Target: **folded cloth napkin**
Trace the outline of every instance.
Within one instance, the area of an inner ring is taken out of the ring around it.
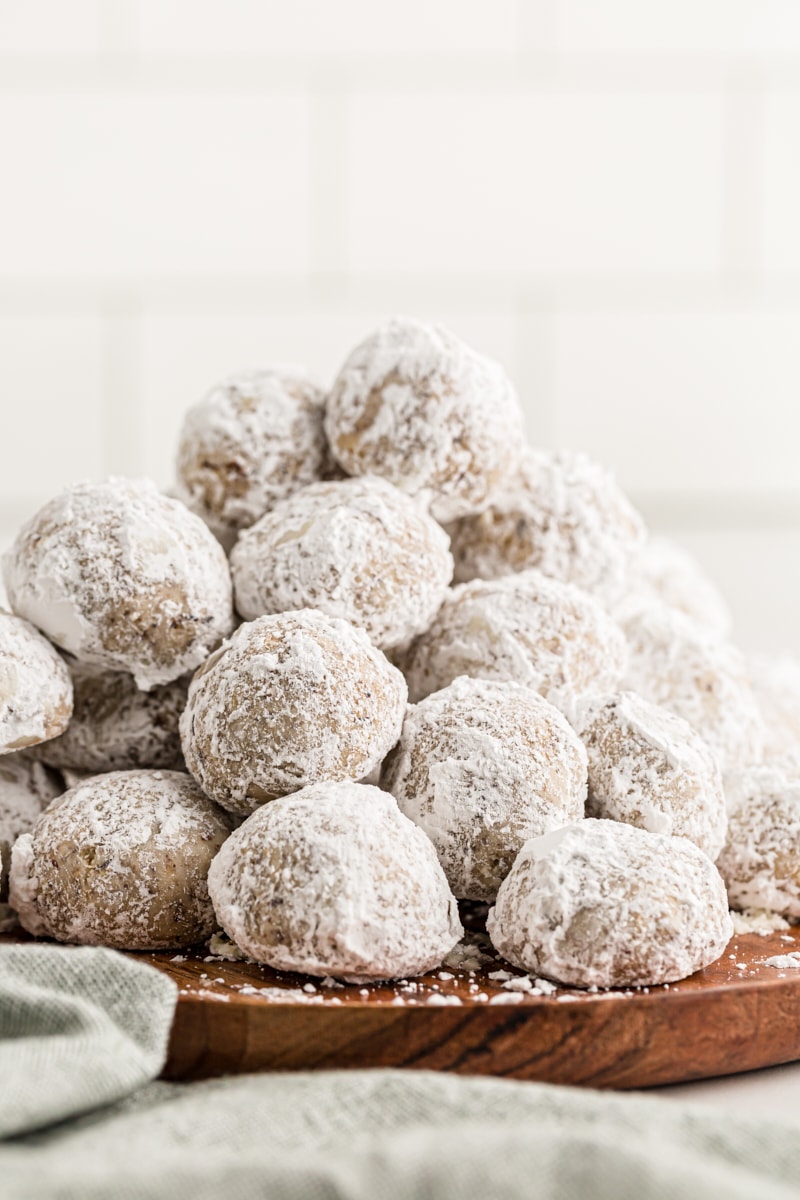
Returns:
[[[637,1094],[618,1095],[542,1085],[411,1072],[371,1071],[251,1076],[184,1085],[152,1082],[162,1066],[176,993],[170,982],[146,965],[105,950],[0,946],[0,1195],[5,1200],[116,1200],[236,1198],[274,1200],[456,1200],[535,1197],[544,1200],[659,1200],[723,1196],[728,1200],[783,1200],[800,1195],[800,1139],[797,1125],[746,1119]]]

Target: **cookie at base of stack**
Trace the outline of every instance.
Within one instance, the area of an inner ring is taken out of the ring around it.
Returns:
[[[247,955],[274,968],[359,982],[400,978],[419,974],[437,967],[463,934],[456,904],[428,837],[401,813],[392,797],[375,787],[344,781],[317,784],[262,806],[237,829],[212,863],[208,885],[220,925]]]
[[[526,843],[499,891],[495,907],[489,913],[487,929],[496,950],[512,964],[566,985],[605,988],[658,985],[682,979],[718,959],[733,934],[724,884],[712,861],[688,839],[655,834],[621,822],[587,819]]]
[[[190,777],[182,772],[133,771],[94,776],[64,794],[41,815],[30,833],[18,837],[11,855],[10,902],[27,932],[77,944],[101,945],[130,950],[178,949],[199,943],[216,929],[206,880],[211,862],[230,832],[230,819],[203,794]]]

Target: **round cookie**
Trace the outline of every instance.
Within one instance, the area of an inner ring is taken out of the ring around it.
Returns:
[[[209,887],[219,924],[246,954],[277,969],[358,981],[390,979],[417,975],[438,966],[463,934],[456,905],[431,843],[422,831],[402,815],[392,797],[377,788],[347,781],[319,783],[263,806],[235,831],[217,856],[209,874]]]
[[[794,919],[800,918],[800,762],[777,761],[731,771],[724,777],[728,808],[728,829],[726,842],[717,864],[727,887],[731,907],[738,909],[764,909]]]
[[[583,746],[563,715],[536,692],[517,684],[462,677],[408,709],[400,741],[383,766],[382,785],[394,795],[402,812],[430,836],[453,892],[458,898],[492,901],[523,844],[531,838],[583,818],[586,795],[586,756]]]
[[[0,610],[0,756],[47,741],[61,734],[68,725],[73,707],[73,688],[67,668],[53,646],[27,621]]]
[[[664,605],[686,615],[709,636],[724,640],[731,636],[733,625],[732,615],[724,598],[693,557],[678,544],[664,537],[650,536],[631,565],[625,596],[619,599],[615,615],[620,621],[643,610]]]
[[[574,696],[593,690],[609,690],[618,685],[625,663],[625,639],[612,620],[588,594],[533,570],[491,581],[476,580],[453,588],[428,631],[415,640],[401,658],[412,702],[445,687],[460,675],[514,681],[533,688],[559,707],[569,708]]]
[[[186,414],[180,436],[177,460],[178,487],[181,498],[206,521],[223,542],[232,543],[239,530],[249,527],[284,497],[324,476],[330,464],[323,426],[325,395],[301,368],[273,368],[235,373],[222,381]]]
[[[138,689],[132,676],[124,673],[107,671],[73,660],[69,665],[74,691],[74,712],[66,733],[31,752],[40,760],[60,770],[96,773],[143,768],[166,769],[184,769],[178,725],[187,700],[189,679],[185,677],[172,683],[158,686],[147,692]]]
[[[587,816],[621,821],[657,833],[689,838],[714,861],[724,845],[727,823],[725,797],[717,759],[705,741],[682,718],[630,691],[593,697],[580,705],[575,724],[588,754],[588,791]]]
[[[518,471],[502,483],[485,509],[450,525],[457,583],[477,578],[490,579],[532,568],[595,593],[617,596],[626,579],[630,563],[645,540],[644,522],[609,472],[582,454],[525,449]]]
[[[569,986],[611,988],[656,985],[679,980],[709,965],[722,954],[733,933],[724,885],[713,862],[688,839],[655,834],[621,822],[589,819],[526,843],[499,891],[495,907],[488,913],[487,930],[497,951],[515,966]]]
[[[780,656],[754,655],[748,658],[749,675],[757,703],[763,718],[765,730],[764,760],[791,755],[800,755],[800,660],[787,655]]]
[[[385,480],[373,477],[313,484],[280,503],[240,536],[230,558],[237,609],[246,619],[310,606],[363,627],[376,646],[388,651],[407,642],[429,626],[447,592],[454,568],[446,533],[418,504]]]
[[[19,837],[11,854],[10,901],[26,931],[65,942],[100,945],[129,950],[179,949],[201,942],[216,929],[207,886],[208,868],[230,831],[230,820],[200,790],[189,776],[181,772],[133,771],[93,776],[52,803],[30,832]]]
[[[712,638],[686,616],[664,605],[640,612],[626,620],[622,627],[628,640],[629,658],[624,687],[684,718],[706,741],[717,756],[722,770],[759,761],[763,754],[764,726],[750,683],[744,655],[732,645]]]
[[[224,551],[203,522],[180,502],[160,494],[152,482],[113,478],[100,483],[78,483],[47,504],[22,530],[3,562],[6,587],[13,609],[42,630],[53,642],[79,659],[107,669],[130,672],[143,690],[177,679],[197,667],[232,629],[232,587]]]
[[[249,814],[259,805],[318,781],[364,778],[381,762],[399,737],[408,692],[402,676],[372,644],[362,630],[317,611],[307,610],[267,616],[241,626],[233,636],[194,676],[180,727],[186,764],[205,792],[232,813]]]
[[[34,761],[26,754],[16,754],[3,757],[0,761],[0,931],[16,924],[13,913],[8,904],[8,875],[12,848],[17,838],[32,829],[45,807],[64,790],[57,776],[40,763]]]
[[[515,391],[501,366],[470,349],[448,330],[407,318],[396,318],[387,322],[353,350],[337,377],[328,400],[325,427],[333,455],[348,475],[382,475],[402,490],[431,502],[431,511],[438,520],[449,521],[482,508],[505,475],[517,465],[524,434],[522,414]]]

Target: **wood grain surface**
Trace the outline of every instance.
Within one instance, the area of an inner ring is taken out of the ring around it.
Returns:
[[[489,978],[500,969],[520,977],[502,962],[486,961],[472,970],[450,966],[405,984],[328,986],[250,963],[227,961],[201,953],[176,956],[166,953],[137,955],[173,977],[180,990],[165,1076],[171,1079],[195,1079],[226,1073],[376,1067],[429,1069],[614,1088],[636,1088],[747,1071],[800,1058],[800,969],[778,969],[765,963],[768,958],[800,950],[800,928],[768,935],[748,934],[735,938],[718,962],[687,980],[667,987],[591,993],[562,988],[547,996],[509,991],[506,980]]]

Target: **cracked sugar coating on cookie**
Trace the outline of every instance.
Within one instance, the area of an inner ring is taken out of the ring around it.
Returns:
[[[0,759],[0,931],[13,924],[12,911],[6,903],[8,896],[8,877],[11,849],[18,837],[32,829],[45,807],[64,790],[57,776],[40,763],[33,760],[26,754],[7,755]]]
[[[250,526],[280,500],[324,476],[331,463],[323,428],[325,394],[300,368],[276,368],[237,373],[223,380],[186,414],[180,437],[176,467],[181,497],[223,540]]]
[[[6,586],[13,609],[36,625],[53,641],[79,659],[112,670],[130,672],[142,690],[173,681],[198,666],[231,630],[233,620],[230,576],[224,552],[203,522],[180,502],[160,494],[152,482],[112,478],[100,483],[78,483],[47,504],[22,530],[3,562]]]
[[[38,758],[55,768],[88,773],[106,772],[139,768],[183,769],[178,721],[187,701],[189,680],[185,677],[146,692],[138,689],[132,676],[124,673],[107,671],[72,660],[69,666],[74,688],[74,712],[66,733],[31,752]]]
[[[764,732],[763,722],[750,684],[746,661],[740,651],[730,644],[711,638],[691,620],[675,610],[663,606],[642,611],[625,620],[622,627],[629,644],[629,660],[624,686],[684,718],[704,739],[716,754],[723,772],[730,767],[758,762],[763,754]]]
[[[505,480],[482,512],[461,519],[450,527],[458,583],[477,578],[491,579],[530,568],[540,569],[544,574],[594,592],[617,595],[625,582],[629,564],[645,540],[645,524],[611,474],[582,454],[526,449],[517,472]]]
[[[650,831],[689,838],[714,861],[724,844],[727,825],[725,798],[717,759],[705,741],[682,718],[632,692],[619,692],[591,698],[580,705],[575,724],[588,753],[588,816],[625,822]]]
[[[180,727],[184,754],[190,770],[206,793],[233,813],[247,814],[263,803],[322,780],[360,779],[372,772],[399,738],[407,696],[406,684],[400,672],[372,644],[363,630],[312,609],[258,618],[240,627],[229,641],[194,676]]]
[[[536,571],[528,571],[493,581],[478,580],[453,588],[428,631],[416,640],[401,658],[412,702],[445,687],[460,675],[517,682],[537,690],[559,707],[568,707],[573,697],[592,690],[609,690],[618,685],[625,661],[625,639],[615,624],[589,595],[570,585],[553,580]]]
[[[205,796],[190,777],[182,772],[135,771],[93,776],[58,799],[41,815],[32,832],[19,838],[12,853],[10,900],[27,932],[71,943],[104,945],[129,950],[177,949],[195,944],[214,932],[215,920],[207,886],[208,867],[230,832],[230,819]]]
[[[500,364],[476,353],[446,329],[407,318],[396,318],[383,325],[352,352],[339,373],[329,397],[325,426],[333,455],[349,475],[383,475],[402,490],[431,502],[431,510],[437,519],[447,521],[479,510],[518,460],[523,436],[522,413],[513,387]]]
[[[738,909],[753,908],[763,909],[793,918],[800,918],[800,763],[791,760],[771,762],[730,771],[725,775],[725,787],[728,806],[728,831],[725,846],[718,860],[718,866],[727,886],[731,906]]]
[[[665,605],[678,611],[690,618],[709,635],[719,639],[727,639],[732,632],[733,620],[725,599],[694,558],[680,545],[664,537],[651,536],[631,564],[626,593],[619,601],[614,615],[620,621],[641,611]]]
[[[27,620],[0,610],[0,756],[55,738],[66,729],[73,708],[73,689],[67,668],[55,649]]]
[[[688,839],[659,835],[616,821],[589,819],[527,843],[499,891],[496,906],[488,913],[487,930],[497,951],[514,965],[566,985],[582,987],[622,987],[655,985],[683,979],[720,957],[733,933],[724,884],[713,862]]]
[[[523,844],[530,839],[584,817],[587,769],[585,749],[563,715],[536,692],[518,684],[461,677],[448,687],[409,707],[399,743],[385,763],[381,784],[394,795],[402,811],[431,838],[454,894],[459,898],[492,901]]]
[[[800,755],[800,660],[787,655],[778,656],[754,655],[748,659],[749,673],[757,704],[764,720],[765,730],[765,759],[771,759],[789,754]]]
[[[230,557],[237,609],[246,619],[310,606],[363,627],[377,647],[388,650],[405,643],[429,626],[447,592],[453,569],[447,534],[417,503],[385,480],[374,477],[313,484],[278,505],[242,534]]]
[[[456,904],[429,839],[398,810],[395,799],[375,787],[349,782],[319,783],[263,806],[236,831],[211,865],[209,887],[218,920],[225,931],[246,954],[277,969],[360,981],[399,978],[423,973],[439,965],[463,935]]]

